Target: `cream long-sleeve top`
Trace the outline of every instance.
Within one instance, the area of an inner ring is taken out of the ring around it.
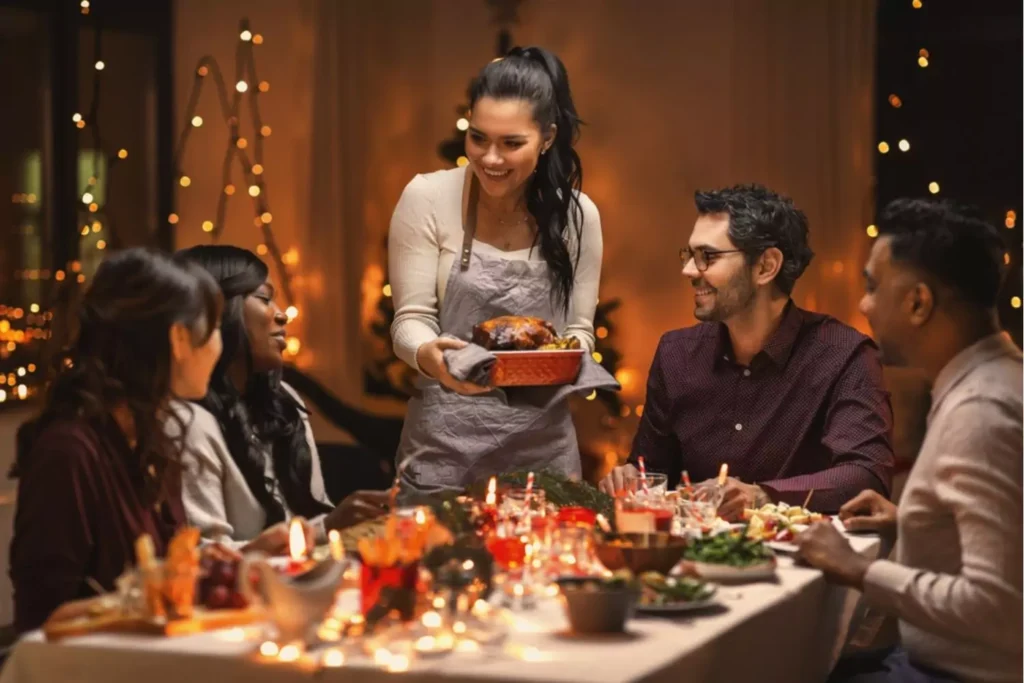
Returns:
[[[242,472],[232,457],[220,426],[213,414],[196,404],[174,401],[172,408],[186,427],[182,495],[186,518],[189,524],[199,529],[203,540],[235,547],[243,545],[258,536],[266,528],[266,513],[248,485]],[[310,490],[314,498],[327,505],[332,505],[326,493],[320,462],[309,420],[302,414],[306,437],[312,456]],[[263,452],[265,477],[276,481],[271,455],[271,445],[260,443],[253,434],[254,444]],[[318,543],[326,542],[323,514],[308,521],[315,527]],[[273,493],[285,511],[286,519],[292,517],[278,485]],[[175,420],[167,420],[166,429],[174,436],[179,429]],[[287,384],[281,385],[302,405],[299,395]]]
[[[898,617],[902,642],[912,660],[952,674],[964,681],[1021,681],[1022,641],[1022,537],[1022,437],[1022,355],[1005,333],[985,338],[954,357],[941,372],[934,384],[927,433],[900,500],[898,515],[898,536],[893,561],[881,560],[871,564],[865,578],[865,595],[870,602]]]
[[[391,330],[396,355],[417,370],[416,354],[419,346],[440,336],[439,312],[444,299],[449,274],[463,243],[463,190],[468,170],[463,167],[418,175],[406,186],[393,214],[388,241],[389,277],[396,312]],[[566,327],[558,333],[578,338],[585,349],[594,350],[594,316],[597,303],[603,246],[599,212],[594,203],[581,192],[579,196],[583,219],[578,246],[574,228],[568,231],[567,243],[571,255],[579,253]],[[474,241],[473,250],[509,260],[542,260],[538,248],[506,252],[480,241]]]

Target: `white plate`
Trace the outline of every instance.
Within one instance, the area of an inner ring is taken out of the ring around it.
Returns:
[[[642,605],[638,603],[634,606],[635,611],[639,613],[652,614],[672,614],[689,612],[701,610],[720,605],[720,601],[713,595],[703,600],[696,601],[682,602],[660,605]]]
[[[776,563],[774,559],[770,561],[745,567],[735,567],[727,565],[713,564],[694,561],[693,565],[698,577],[706,581],[721,583],[740,583],[762,581],[774,578],[776,573]]]

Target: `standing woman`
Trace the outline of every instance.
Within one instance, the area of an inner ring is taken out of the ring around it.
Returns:
[[[221,295],[212,278],[196,266],[181,268],[164,256],[133,248],[113,255],[101,264],[78,310],[79,328],[75,340],[59,358],[40,418],[21,427],[14,475],[19,479],[10,572],[14,590],[15,626],[19,632],[39,627],[60,604],[96,595],[96,589],[113,590],[116,577],[135,562],[134,543],[143,533],[152,537],[158,555],[163,555],[176,528],[185,522],[181,499],[182,442],[166,435],[164,425],[172,398],[202,398],[221,349],[219,326]]]
[[[398,455],[405,492],[430,492],[461,487],[494,473],[526,469],[545,469],[579,477],[581,466],[575,432],[566,400],[549,409],[510,404],[505,393],[457,380],[448,372],[443,351],[465,347],[475,324],[502,315],[536,316],[551,321],[560,334],[577,337],[588,353],[594,346],[593,318],[597,301],[602,251],[599,210],[582,191],[582,167],[574,147],[580,125],[564,66],[557,56],[539,47],[516,48],[483,68],[470,90],[471,119],[465,143],[469,166],[416,176],[405,189],[393,215],[389,237],[389,274],[397,309],[391,334],[398,356],[421,373],[422,396],[410,401]]]

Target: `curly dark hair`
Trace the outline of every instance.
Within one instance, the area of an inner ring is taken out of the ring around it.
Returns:
[[[213,415],[220,426],[232,458],[241,471],[249,488],[266,513],[266,527],[285,520],[285,510],[273,494],[274,482],[266,479],[263,455],[249,440],[253,434],[271,446],[274,473],[288,507],[293,514],[312,517],[332,509],[314,498],[310,488],[313,455],[307,440],[303,417],[305,410],[282,385],[281,371],[252,373],[251,352],[243,316],[245,299],[266,282],[269,273],[267,265],[247,249],[226,245],[200,245],[177,252],[175,258],[178,262],[195,264],[206,270],[218,284],[225,300],[221,325],[223,352],[213,372],[207,396],[198,403]],[[238,361],[244,362],[249,370],[245,394],[241,396],[229,376],[230,368]]]
[[[532,103],[534,119],[542,131],[547,131],[552,123],[557,126],[553,144],[540,159],[526,192],[527,207],[538,227],[541,254],[550,267],[555,300],[565,312],[569,307],[582,240],[583,212],[579,197],[582,191],[582,168],[580,158],[575,148],[582,122],[577,113],[564,64],[556,55],[540,47],[513,47],[503,59],[493,61],[484,67],[471,85],[469,96],[471,109],[482,96],[497,99],[522,99]],[[576,253],[571,255],[566,240],[571,229],[575,234]]]
[[[985,309],[995,308],[1006,273],[1004,262],[1005,244],[998,229],[980,217],[980,213],[976,208],[945,200],[900,198],[890,202],[881,213],[878,222],[879,235],[891,237],[890,247],[893,261],[908,263],[954,291],[967,302]]]
[[[787,296],[791,294],[796,282],[806,269],[814,255],[808,243],[808,222],[805,214],[793,204],[792,200],[760,185],[751,184],[710,191],[699,191],[694,194],[698,215],[729,214],[728,236],[736,248],[744,251],[748,262],[753,263],[767,248],[776,247],[783,253],[783,264],[774,281],[777,288]]]
[[[99,267],[77,311],[77,331],[71,344],[55,357],[53,373],[40,416],[21,426],[18,436],[18,452],[12,478],[22,470],[36,438],[46,426],[58,419],[82,419],[95,423],[107,423],[115,406],[126,406],[133,417],[136,461],[134,468],[140,495],[147,504],[158,504],[179,489],[184,439],[168,436],[164,424],[172,397],[170,329],[177,322],[191,329],[194,343],[201,346],[216,329],[222,306],[221,292],[209,274],[195,266],[180,266],[161,254],[138,248],[113,253]]]

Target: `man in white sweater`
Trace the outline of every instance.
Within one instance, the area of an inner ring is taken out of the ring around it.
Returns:
[[[964,681],[1021,681],[1022,668],[1022,570],[1022,364],[1020,351],[999,327],[996,306],[1002,280],[1004,248],[997,229],[947,203],[922,200],[898,200],[889,205],[878,223],[880,232],[865,270],[867,290],[861,304],[881,348],[884,363],[921,368],[933,382],[929,427],[898,507],[876,493],[866,490],[844,506],[839,513],[848,529],[897,534],[893,559],[870,562],[851,550],[843,536],[831,525],[817,524],[797,539],[802,559],[825,572],[830,580],[862,589],[870,605],[899,618],[900,646],[841,661],[830,680],[861,683]]]

